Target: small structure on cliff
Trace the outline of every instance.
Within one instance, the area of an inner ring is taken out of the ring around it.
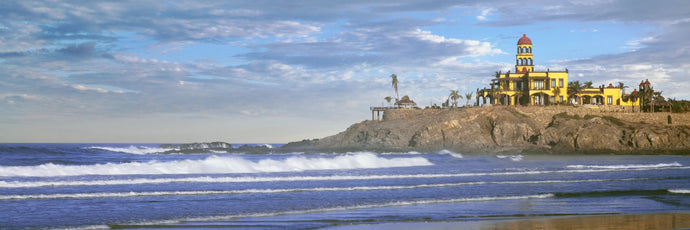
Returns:
[[[632,97],[622,94],[623,85],[614,86],[611,82],[608,87],[602,86],[594,88],[591,84],[583,86],[578,82],[568,82],[568,76],[569,72],[567,68],[563,71],[552,71],[548,69],[544,72],[534,71],[532,47],[532,41],[524,33],[517,43],[517,49],[515,71],[506,73],[496,72],[495,77],[490,84],[490,88],[477,89],[476,104],[480,105],[480,98],[484,104],[489,103],[495,105],[535,105],[568,104],[581,105],[585,104],[600,105],[618,105],[639,106],[639,101]]]

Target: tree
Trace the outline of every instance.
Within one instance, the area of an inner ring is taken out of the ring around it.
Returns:
[[[392,81],[393,82],[391,82],[396,94],[396,101],[400,100],[399,99],[398,88],[398,80],[397,75],[393,74],[390,75]]]
[[[460,95],[458,90],[451,90],[449,97],[453,102],[454,107],[457,108],[457,101],[462,98],[462,95]]]
[[[466,107],[469,107],[469,102],[471,99],[473,95],[473,92],[469,92],[471,93],[465,93],[465,99],[467,100],[466,103]]]
[[[557,104],[558,103],[558,99],[561,92],[560,88],[558,87],[554,87],[552,91],[554,95],[554,104]]]
[[[583,85],[578,81],[569,82],[568,85],[567,93],[569,98],[573,96],[575,96],[582,91]]]
[[[449,104],[449,99],[446,100],[446,101],[442,103],[442,108],[448,108],[450,103]]]
[[[384,99],[388,102],[389,106],[391,106],[391,102],[392,98],[391,96],[386,96]]]
[[[618,88],[622,89],[621,90],[621,98],[625,93],[625,88],[628,88],[628,86],[625,86],[623,82],[618,82]]]
[[[585,88],[592,88],[593,82],[591,81],[586,82],[584,84]]]

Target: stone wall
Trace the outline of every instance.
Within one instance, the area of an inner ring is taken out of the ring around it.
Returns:
[[[641,113],[636,109],[633,113],[633,108],[628,106],[610,106],[588,107],[560,106],[518,106],[513,108],[518,112],[531,118],[544,127],[551,121],[554,115],[561,113],[565,113],[572,116],[576,115],[582,117],[587,115],[600,116],[610,116],[621,120],[630,122],[651,124],[668,125],[668,117],[670,114],[672,122],[671,125],[690,125],[690,113],[671,113],[667,112],[647,113]],[[485,107],[483,108],[468,108],[446,109],[393,109],[384,111],[384,120],[410,119],[421,116],[437,115],[443,113],[451,113],[454,111],[463,111],[465,112],[475,110],[491,109],[491,107]]]

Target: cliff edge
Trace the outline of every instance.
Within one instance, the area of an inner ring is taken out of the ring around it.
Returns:
[[[497,107],[436,110],[387,110],[383,121],[364,121],[353,125],[341,133],[320,139],[289,143],[281,149],[292,151],[375,151],[379,152],[394,151],[437,151],[445,149],[462,153],[496,153],[505,152],[518,153],[588,154],[592,153],[609,154],[690,154],[690,115],[682,114],[604,113],[585,108],[563,107],[510,107]],[[677,117],[675,123],[666,124],[667,115],[669,123],[673,115]]]

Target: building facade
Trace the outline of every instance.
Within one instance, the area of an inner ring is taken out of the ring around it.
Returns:
[[[532,51],[533,45],[531,39],[524,33],[517,43],[516,63],[514,72],[509,71],[506,73],[496,72],[495,77],[490,84],[490,88],[477,89],[477,105],[479,105],[481,100],[482,104],[505,105],[539,105],[570,104],[581,105],[585,104],[604,105],[628,105],[632,106],[639,105],[639,101],[632,97],[626,97],[626,95],[622,95],[622,89],[610,83],[609,86],[592,87],[576,86],[569,90],[568,69],[561,71],[552,71],[548,69],[544,72],[534,71],[534,59]]]

